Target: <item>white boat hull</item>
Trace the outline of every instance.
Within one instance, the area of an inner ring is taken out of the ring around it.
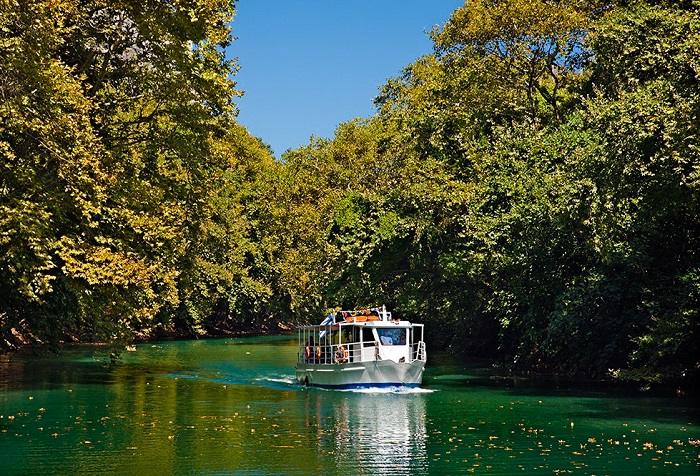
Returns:
[[[398,363],[391,360],[377,360],[368,362],[355,362],[343,364],[324,364],[298,363],[296,369],[296,380],[305,385],[342,389],[347,388],[386,387],[401,386],[416,387],[421,384],[425,361],[417,360],[410,363]]]

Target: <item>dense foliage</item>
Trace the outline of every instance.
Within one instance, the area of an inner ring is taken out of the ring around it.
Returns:
[[[117,339],[152,330],[159,324],[194,331],[210,316],[215,305],[255,301],[255,296],[269,294],[269,284],[256,273],[258,245],[254,245],[254,220],[246,213],[260,171],[274,168],[268,149],[235,123],[235,84],[229,80],[237,65],[224,59],[223,49],[230,41],[231,0],[174,1],[46,0],[7,0],[0,11],[0,149],[2,156],[0,175],[0,327],[6,346],[14,344],[12,335],[52,343],[71,335],[80,339]]]
[[[609,374],[654,380],[680,378],[699,369],[700,254],[700,161],[698,143],[700,108],[700,24],[696,7],[681,3],[615,5],[592,2],[512,1],[491,2],[474,0],[457,10],[444,26],[431,32],[436,51],[408,66],[401,77],[388,81],[377,98],[377,116],[340,125],[333,140],[319,140],[284,155],[287,173],[300,179],[292,186],[307,191],[294,209],[307,210],[309,197],[318,197],[313,218],[317,233],[298,237],[324,260],[307,263],[321,301],[346,306],[382,301],[404,316],[429,323],[433,344],[446,345],[466,354],[497,357],[505,368],[599,375]]]
[[[493,357],[506,368],[670,381],[698,372],[700,365],[700,61],[700,14],[692,2],[628,2],[529,0],[469,1],[431,34],[435,53],[418,59],[379,91],[376,116],[339,125],[332,139],[317,138],[274,161],[266,145],[235,122],[235,63],[224,61],[235,0],[21,0],[5,0],[0,15],[0,331],[8,348],[20,337],[51,343],[67,339],[120,339],[168,328],[194,333],[263,328],[272,320],[315,320],[329,306],[351,307],[384,304],[403,317],[428,323],[432,343],[469,355]]]

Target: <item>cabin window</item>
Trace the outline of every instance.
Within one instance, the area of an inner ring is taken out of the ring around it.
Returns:
[[[377,331],[380,341],[384,345],[406,345],[406,329],[381,329],[380,327]]]
[[[372,328],[367,327],[363,327],[362,330],[362,335],[363,347],[373,346],[375,341],[374,336],[372,332]]]

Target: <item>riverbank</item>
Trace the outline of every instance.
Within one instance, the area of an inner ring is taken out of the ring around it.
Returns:
[[[16,326],[0,330],[0,355],[10,354],[22,349],[45,349],[55,352],[68,345],[81,344],[123,346],[134,343],[157,341],[200,339],[223,337],[250,336],[271,336],[289,333],[293,333],[296,325],[293,321],[269,317],[258,319],[254,321],[236,321],[229,319],[205,322],[202,326],[194,327],[172,323],[168,325],[158,324],[148,328],[134,331],[128,335],[118,336],[110,343],[84,335],[77,331],[62,333],[55,343],[48,343],[38,337],[28,328],[21,323]]]
[[[68,333],[55,345],[45,344],[27,332],[23,333],[14,328],[7,335],[3,336],[0,348],[0,356],[4,362],[14,355],[49,353],[58,354],[64,350],[79,347],[93,347],[104,350],[105,360],[112,363],[120,361],[122,352],[131,349],[134,344],[164,341],[180,341],[212,339],[230,337],[259,337],[281,335],[293,335],[296,323],[274,319],[257,321],[254,325],[230,322],[193,329],[181,329],[173,325],[166,327],[159,324],[145,331],[135,333],[127,338],[118,339],[112,342],[102,342],[85,339],[74,333]],[[664,376],[658,375],[644,375],[632,372],[613,372],[608,376],[600,377],[584,374],[566,375],[529,369],[519,369],[504,365],[493,360],[479,360],[480,365],[493,370],[490,378],[514,387],[532,385],[585,390],[596,389],[608,391],[617,390],[659,396],[676,396],[683,397],[700,395],[700,369],[691,369]],[[474,363],[475,359],[452,355],[462,361]]]

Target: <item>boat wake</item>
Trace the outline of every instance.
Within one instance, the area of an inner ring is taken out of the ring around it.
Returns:
[[[284,376],[282,377],[260,377],[253,379],[254,384],[270,388],[281,390],[286,390],[298,388],[298,384],[293,376]]]
[[[393,386],[391,387],[371,387],[351,389],[343,389],[338,391],[346,392],[369,394],[421,394],[432,393],[436,390],[417,387]]]
[[[366,387],[346,389],[338,389],[319,387],[311,387],[315,390],[322,391],[334,391],[367,394],[424,394],[436,392],[436,390],[417,387],[394,386],[388,387]],[[303,389],[308,388],[299,383],[294,376],[284,376],[282,377],[259,377],[254,380],[257,384],[268,387],[289,389],[287,388]]]
[[[203,375],[200,373],[194,373],[185,372],[181,373],[166,374],[168,377],[178,379],[205,380],[214,383],[228,385],[255,385],[282,390],[297,389],[299,390],[309,388],[299,383],[293,375],[267,376],[260,376],[248,379],[232,378],[232,376],[218,373],[215,375]],[[366,387],[339,389],[320,387],[310,387],[315,390],[322,391],[343,392],[365,394],[393,394],[397,395],[424,394],[432,393],[439,390],[416,387],[399,386],[377,387]]]

